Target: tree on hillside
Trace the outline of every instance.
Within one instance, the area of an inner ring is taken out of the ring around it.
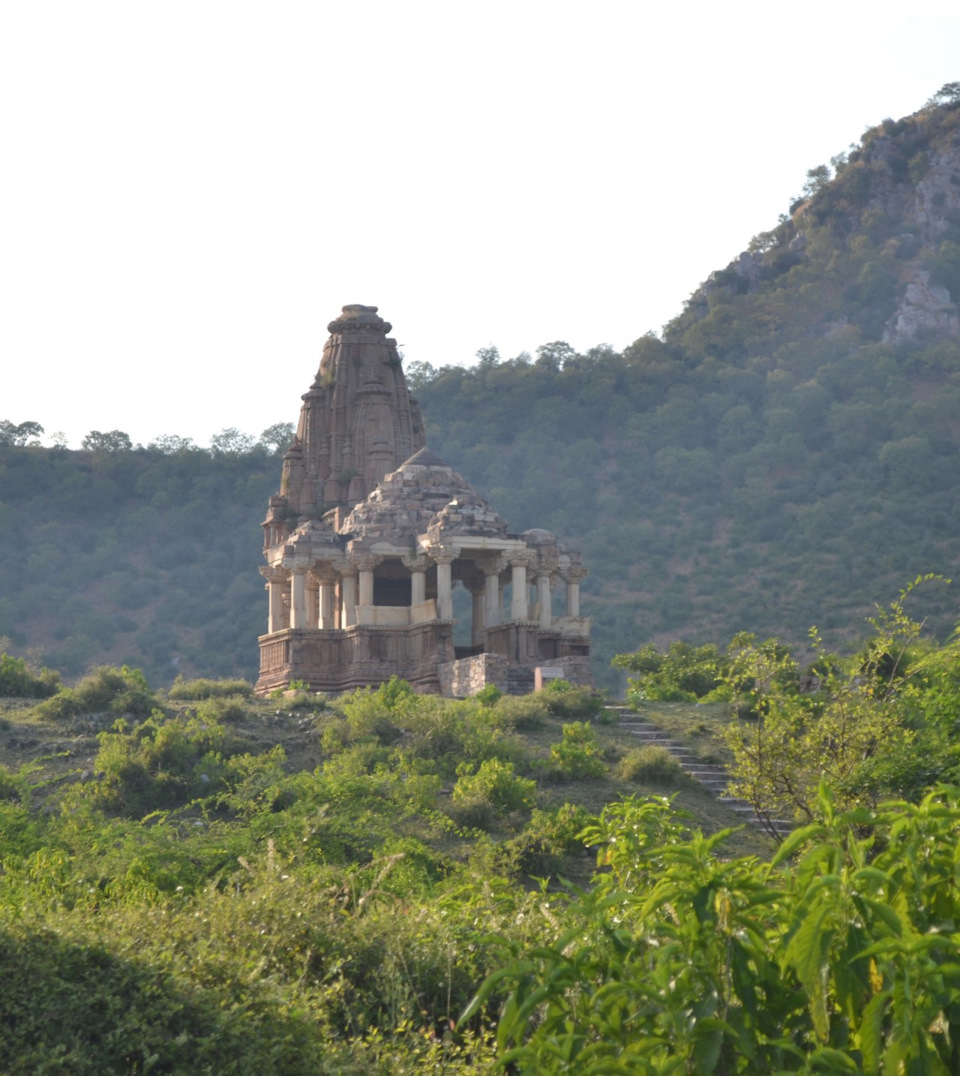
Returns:
[[[44,432],[44,428],[39,423],[32,421],[26,421],[17,425],[7,420],[1,420],[0,425],[0,446],[8,446],[21,447],[29,445],[35,446],[39,445],[38,436]]]
[[[955,81],[946,83],[930,98],[928,104],[943,107],[952,107],[960,105],[960,82]]]
[[[148,448],[158,451],[166,455],[177,455],[184,452],[193,451],[199,451],[198,447],[191,438],[170,434],[162,434],[149,444]]]
[[[817,656],[809,689],[801,691],[797,664],[783,647],[756,646],[749,636],[733,643],[726,681],[741,719],[729,729],[728,743],[733,752],[730,792],[750,802],[763,819],[786,817],[807,822],[820,820],[819,785],[828,781],[838,808],[851,809],[866,804],[872,806],[891,794],[912,798],[938,780],[950,780],[955,764],[949,751],[944,755],[940,727],[922,718],[948,690],[956,703],[956,686],[938,683],[928,675],[932,655],[940,653],[922,642],[923,625],[905,612],[905,600],[920,583],[942,578],[930,575],[918,578],[870,622],[875,633],[858,654],[846,659],[825,652],[815,631],[810,633]],[[956,645],[948,649],[956,662]]]
[[[256,442],[251,435],[231,426],[222,430],[211,438],[210,446],[212,451],[215,455],[219,454],[237,456],[250,452]]]
[[[131,439],[127,433],[116,429],[105,432],[92,430],[84,437],[81,443],[81,449],[98,454],[131,451],[133,447]]]
[[[286,452],[292,442],[296,432],[295,425],[291,422],[278,422],[265,429],[260,435],[258,444],[274,455],[281,455]]]

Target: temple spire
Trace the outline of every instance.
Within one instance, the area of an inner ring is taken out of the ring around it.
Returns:
[[[324,347],[320,367],[310,390],[304,394],[297,434],[303,452],[302,477],[298,484],[291,472],[289,488],[283,491],[294,513],[307,514],[339,505],[352,506],[365,498],[384,477],[425,444],[419,406],[407,389],[395,340],[386,336],[393,326],[377,315],[377,306],[345,305],[340,316],[329,323],[330,336]]]

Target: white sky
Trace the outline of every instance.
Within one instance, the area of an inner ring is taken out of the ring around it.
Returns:
[[[505,357],[562,338],[581,350],[605,341],[618,348],[672,318],[701,280],[744,250],[752,235],[775,225],[811,169],[859,139],[866,127],[913,112],[946,81],[960,80],[960,9],[954,0],[761,2],[580,0],[329,2],[0,0],[0,417],[65,432],[73,448],[89,429],[122,429],[144,444],[162,432],[189,436],[201,444],[227,425],[256,434],[276,421],[294,421],[319,361],[327,324],[345,303],[377,304],[409,360],[469,365],[477,348],[495,343]]]

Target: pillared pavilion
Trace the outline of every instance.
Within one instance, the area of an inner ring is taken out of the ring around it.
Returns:
[[[427,448],[418,404],[408,391],[390,324],[377,315],[377,307],[350,305],[331,323],[318,374],[304,397],[296,437],[284,458],[280,492],[271,498],[263,526],[268,629],[260,638],[260,695],[301,681],[314,690],[334,692],[383,683],[396,673],[419,691],[466,697],[490,683],[510,692],[532,691],[537,668],[543,677],[560,675],[576,683],[589,683],[590,621],[580,615],[579,586],[586,573],[578,554],[564,549],[549,532],[537,528],[517,535],[463,477]],[[462,626],[454,614],[455,604],[465,609]],[[454,601],[458,587],[470,595]]]

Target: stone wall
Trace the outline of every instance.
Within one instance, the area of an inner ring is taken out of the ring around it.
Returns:
[[[493,684],[506,694],[509,686],[509,664],[505,658],[495,654],[484,653],[441,664],[438,669],[441,695],[448,697],[457,697],[461,698],[473,696],[489,684]]]
[[[589,656],[567,656],[560,658],[541,662],[540,666],[551,669],[560,669],[562,678],[576,685],[589,688],[593,686]]]
[[[507,659],[497,654],[484,653],[440,664],[438,672],[442,696],[463,698],[473,696],[489,684],[493,684],[504,693],[514,693],[517,685],[522,683],[524,691],[533,690],[535,682],[535,666],[511,665]],[[579,686],[592,687],[589,657],[565,657],[540,663],[536,668],[544,668]],[[528,677],[521,679],[516,675],[518,671],[526,672]]]

